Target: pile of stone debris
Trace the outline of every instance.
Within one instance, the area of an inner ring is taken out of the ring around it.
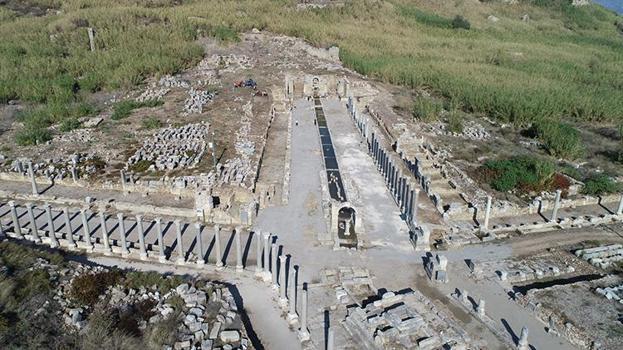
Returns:
[[[199,114],[203,112],[203,107],[215,98],[216,94],[214,92],[202,90],[197,90],[191,87],[188,91],[189,96],[185,101],[182,115]]]
[[[179,321],[175,337],[175,342],[164,347],[167,350],[249,349],[254,349],[246,333],[236,301],[226,285],[218,282],[206,281],[196,281],[192,284],[183,283],[165,293],[159,293],[157,286],[132,288],[119,284],[111,287],[98,299],[107,301],[107,309],[126,309],[145,301],[151,301],[150,305],[154,305],[150,312],[153,316],[139,323],[138,328],[143,331],[150,325],[175,316]],[[94,307],[86,306],[76,307],[75,302],[68,296],[74,279],[85,274],[94,274],[110,271],[102,266],[92,266],[71,262],[71,268],[60,268],[40,258],[34,268],[43,268],[49,273],[50,279],[60,281],[54,297],[62,308],[65,325],[75,331],[80,331],[88,327],[88,316]],[[184,302],[171,302],[176,298]]]
[[[99,170],[97,165],[99,158],[94,154],[77,153],[71,155],[67,158],[55,157],[57,158],[49,158],[32,164],[34,174],[40,176],[44,176],[49,179],[53,179],[60,180],[66,178],[75,176],[76,178],[81,176],[94,174]],[[19,158],[12,161],[8,170],[23,175],[28,175],[28,159]]]
[[[209,124],[201,122],[202,123],[188,124],[179,128],[167,127],[159,130],[150,138],[145,140],[143,146],[137,150],[135,154],[128,159],[126,168],[130,168],[139,162],[146,161],[150,163],[150,170],[172,170],[177,168],[192,167],[196,166],[202,158],[205,152],[207,144],[206,140],[209,128]]]

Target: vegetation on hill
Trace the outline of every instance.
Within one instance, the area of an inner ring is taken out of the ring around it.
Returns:
[[[88,115],[94,109],[84,107],[85,95],[102,90],[128,88],[141,83],[148,76],[174,73],[197,62],[204,52],[195,40],[204,35],[211,35],[223,41],[238,41],[237,32],[258,28],[300,37],[320,46],[339,45],[344,63],[360,72],[385,81],[412,87],[428,87],[463,109],[521,125],[536,121],[618,121],[623,115],[623,64],[623,38],[615,23],[621,23],[621,17],[596,5],[572,7],[569,0],[525,0],[514,6],[495,1],[466,0],[437,3],[422,0],[352,1],[343,6],[298,11],[293,1],[244,0],[240,1],[164,0],[30,0],[25,2],[7,1],[8,5],[0,6],[0,104],[16,99],[37,107],[23,116],[25,128],[21,143],[43,142],[50,137],[47,127],[64,119]],[[51,9],[38,17],[22,8],[28,5]],[[89,50],[87,27],[95,28],[95,53]],[[499,21],[487,20],[493,14]]]

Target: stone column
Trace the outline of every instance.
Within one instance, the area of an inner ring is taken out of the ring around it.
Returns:
[[[77,169],[75,164],[73,164],[71,168],[71,174],[73,182],[76,183],[78,179]]]
[[[485,216],[484,220],[483,227],[484,230],[488,230],[490,215],[491,208],[492,202],[492,198],[491,196],[487,196],[487,199],[485,211]]]
[[[260,230],[258,230],[254,233],[254,237],[256,240],[256,274],[262,272],[262,267],[261,263],[262,259],[262,236]]]
[[[35,177],[32,161],[29,161],[28,164],[28,173],[30,178],[32,190],[32,194],[34,195],[38,195],[39,193]]]
[[[201,229],[201,224],[199,223],[195,223],[196,237],[196,249],[197,259],[196,261],[197,265],[202,266],[205,264],[204,255],[204,251],[202,242]]]
[[[5,236],[5,232],[1,221],[0,219],[0,236]]]
[[[618,207],[616,214],[619,215],[623,214],[623,195],[621,195],[621,196]]]
[[[29,215],[30,225],[31,234],[35,243],[41,243],[41,240],[38,233],[38,228],[36,222],[36,221],[33,210],[33,204],[31,203],[26,203],[25,205],[27,209],[28,217]]]
[[[288,294],[287,296],[289,305],[288,318],[289,322],[293,322],[298,319],[296,312],[296,271],[291,263],[288,280],[287,285],[288,283]]]
[[[276,243],[272,243],[271,248],[271,258],[272,262],[271,266],[272,278],[272,285],[274,289],[275,289],[279,288],[277,279],[278,275],[277,276],[278,271],[277,266],[277,257],[278,247]]]
[[[482,299],[480,299],[478,304],[477,307],[477,312],[480,317],[484,317],[485,315],[485,301]]]
[[[557,221],[558,216],[558,212],[560,204],[561,190],[557,190],[556,193],[555,201],[553,210],[552,214],[551,219],[550,221],[556,223]]]
[[[413,192],[413,199],[411,209],[410,219],[412,224],[415,225],[417,222],[417,218],[418,200],[420,189],[416,188]]]
[[[242,256],[241,239],[242,227],[238,225],[235,229],[235,234],[236,256],[236,271],[241,273],[244,269]]]
[[[270,273],[270,243],[270,233],[265,233],[263,237],[264,239],[264,258],[263,260],[264,272],[267,277]]]
[[[15,201],[9,201],[8,203],[10,207],[11,214],[13,227],[13,231],[17,238],[23,238],[21,225],[20,224],[17,213]]]
[[[408,204],[406,209],[405,210],[406,216],[408,223],[412,223],[413,219],[413,211],[414,205],[415,191],[416,190],[412,189],[410,191],[409,198],[407,202]]]
[[[403,178],[402,181],[402,185],[400,189],[400,210],[401,208],[404,212],[405,206],[406,201],[407,203],[407,189],[408,187],[406,178]]]
[[[411,185],[409,181],[408,180],[405,184],[404,197],[404,202],[402,206],[402,213],[404,213],[406,217],[407,216],[409,215],[410,211],[410,201],[412,200],[411,195]]]
[[[129,252],[126,239],[126,233],[123,214],[118,212],[117,216],[118,220],[119,231],[121,246],[121,251],[122,257],[127,257],[129,254]]]
[[[167,261],[165,250],[165,246],[163,236],[162,226],[162,222],[161,218],[156,218],[155,221],[156,228],[158,237],[159,253],[159,262],[163,263]]]
[[[91,234],[90,229],[88,224],[88,220],[85,209],[81,209],[80,211],[83,229],[84,237],[84,241],[86,245],[86,249],[88,253],[93,251],[93,244],[91,238]]]
[[[126,190],[126,177],[125,173],[123,169],[121,169],[120,172],[120,176],[122,188],[124,190]]]
[[[182,234],[181,221],[176,219],[174,223],[176,230],[176,247],[178,258],[177,256],[176,264],[182,265],[185,264],[185,255],[183,247]]]
[[[327,350],[334,350],[335,348],[335,343],[334,345],[335,339],[334,341],[335,336],[334,333],[334,329],[331,327],[328,329]]]
[[[63,214],[65,222],[66,230],[66,238],[68,242],[70,248],[76,248],[77,246],[74,240],[73,235],[73,229],[71,224],[71,220],[68,208],[64,206],[63,210]]]
[[[467,304],[469,303],[468,295],[468,291],[465,289],[461,291],[461,295],[460,295],[462,303]]]
[[[147,253],[145,245],[144,236],[143,224],[141,215],[137,215],[136,218],[137,226],[137,230],[139,242],[140,259],[142,260],[146,260],[147,258]]]
[[[286,305],[287,303],[286,292],[286,268],[287,256],[283,255],[280,255],[279,258],[280,265],[279,272],[279,301],[282,305]]]
[[[52,248],[59,247],[59,243],[57,238],[56,236],[56,232],[53,221],[53,215],[52,213],[50,204],[45,204],[45,208],[48,224],[48,229],[50,241],[50,245]]]
[[[524,326],[521,331],[520,336],[517,343],[517,349],[520,350],[527,350],[529,349],[528,336],[528,328]]]
[[[301,310],[301,325],[299,331],[299,340],[304,341],[309,340],[310,335],[307,326],[308,303],[308,292],[306,288],[303,288],[301,298],[302,303]]]
[[[109,256],[112,252],[110,245],[109,239],[109,235],[107,226],[106,221],[106,217],[104,211],[100,211],[99,213],[100,223],[102,231],[102,237],[104,248],[104,254]]]
[[[215,250],[216,256],[216,267],[220,267],[224,266],[222,261],[223,259],[221,251],[220,236],[220,226],[215,224],[214,229]]]

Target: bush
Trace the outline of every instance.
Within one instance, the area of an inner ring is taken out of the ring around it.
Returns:
[[[175,288],[179,285],[184,282],[183,278],[176,276],[171,276],[163,277],[162,274],[155,272],[136,272],[132,271],[127,273],[125,278],[124,283],[128,288],[138,289],[142,287],[149,288],[155,286],[161,294],[164,294]]]
[[[487,161],[484,166],[485,173],[490,174],[487,180],[494,189],[503,192],[509,191],[515,189],[519,189],[526,192],[533,191],[539,191],[547,189],[552,185],[552,179],[555,172],[555,168],[554,164],[546,160],[536,158],[527,156],[520,156],[505,160],[495,160]]]
[[[408,18],[414,19],[416,22],[433,27],[444,28],[451,28],[453,22],[449,19],[436,14],[423,11],[410,6],[400,6],[399,9],[401,15]]]
[[[142,120],[142,124],[144,129],[157,129],[162,127],[162,122],[158,119],[154,117],[149,117],[147,118]]]
[[[590,177],[584,181],[584,186],[582,189],[582,193],[589,195],[597,195],[608,194],[617,192],[621,190],[621,184],[617,183],[610,177],[604,174],[597,174]]]
[[[541,121],[534,124],[537,136],[543,143],[548,152],[554,156],[566,159],[574,159],[580,157],[584,151],[584,146],[580,137],[580,133],[575,128],[568,124],[564,123],[549,121]]]
[[[466,19],[460,15],[456,15],[452,21],[452,28],[457,29],[464,29],[469,30],[471,26],[470,22]]]
[[[30,126],[16,133],[16,140],[17,144],[22,146],[31,145],[35,145],[44,143],[52,139],[52,134],[46,127],[38,126]]]
[[[68,132],[75,129],[79,128],[81,126],[81,122],[77,119],[74,118],[64,119],[60,126],[60,130],[64,132]]]
[[[77,302],[82,305],[93,306],[98,300],[99,296],[105,292],[108,287],[117,284],[121,277],[122,276],[120,272],[116,270],[109,271],[106,271],[93,274],[84,274],[77,277],[72,281],[70,292],[70,296]]]
[[[463,114],[458,110],[454,110],[449,113],[448,118],[448,129],[450,132],[457,133],[462,133],[464,128],[463,123]]]
[[[439,117],[442,110],[442,103],[438,101],[430,99],[424,98],[418,98],[415,102],[413,109],[413,116],[421,121],[425,122],[429,122],[436,121]]]
[[[148,160],[144,159],[143,159],[134,164],[129,167],[132,172],[141,173],[147,171],[152,164],[152,162]]]
[[[137,102],[132,100],[126,100],[119,102],[115,105],[113,109],[113,113],[110,119],[116,120],[120,120],[126,118],[130,116],[134,109],[146,107],[156,107],[162,105],[164,101],[153,99],[145,101],[141,102]]]
[[[236,42],[241,41],[236,31],[226,26],[217,26],[213,28],[209,31],[209,34],[217,39],[221,42]]]

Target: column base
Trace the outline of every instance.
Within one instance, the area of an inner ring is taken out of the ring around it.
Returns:
[[[240,273],[244,271],[244,266],[240,265],[238,265],[235,267],[236,271],[236,272]]]
[[[86,246],[85,249],[87,253],[93,253],[94,249],[94,246],[90,245],[92,246]]]
[[[103,254],[106,256],[112,256],[113,254],[112,249],[110,248],[104,248]]]
[[[184,258],[178,258],[175,263],[178,265],[185,265],[186,262]]]
[[[124,258],[128,258],[130,254],[131,253],[127,250],[121,252],[121,256]]]
[[[142,261],[148,260],[148,256],[147,253],[140,253],[140,260],[144,260]]]
[[[166,256],[162,255],[160,255],[159,258],[159,262],[162,263],[166,263],[167,261],[167,260]]]
[[[205,264],[205,260],[201,259],[197,259],[199,260],[196,260],[196,264],[199,266],[204,266]]]
[[[278,305],[283,309],[287,309],[288,307],[288,299],[286,298],[282,298],[280,297],[278,301]]]
[[[292,314],[288,313],[287,318],[287,320],[290,325],[294,325],[298,324],[298,315],[296,314]]]
[[[306,330],[299,330],[298,333],[298,337],[300,341],[301,342],[305,342],[310,340],[310,333]]]

